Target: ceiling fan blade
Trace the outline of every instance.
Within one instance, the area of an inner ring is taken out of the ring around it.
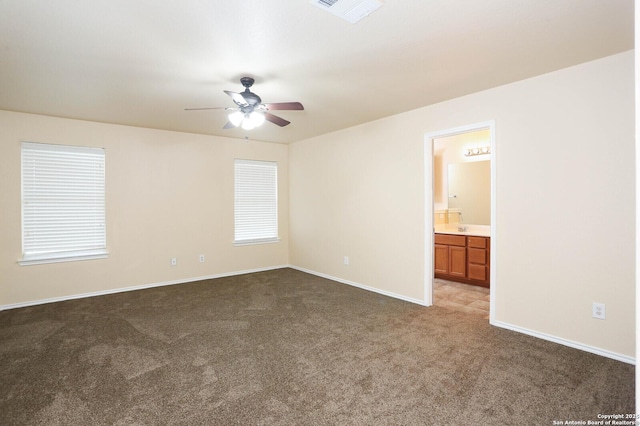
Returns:
[[[281,127],[283,127],[289,124],[290,124],[290,122],[282,118],[272,114],[268,112],[265,112],[264,115],[266,120]]]
[[[248,106],[248,103],[242,95],[242,94],[225,90],[224,91],[225,93],[230,96],[237,105],[242,106]]]
[[[304,109],[303,105],[299,102],[283,102],[279,103],[268,103],[264,104],[268,110],[304,110]]]
[[[223,109],[227,110],[231,108],[227,107],[203,107],[201,108],[185,108],[185,111],[205,110],[210,110]]]
[[[223,129],[228,129],[235,128],[236,126],[232,124],[232,123],[228,121],[223,127]]]

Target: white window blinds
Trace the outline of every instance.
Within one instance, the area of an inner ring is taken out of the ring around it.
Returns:
[[[236,159],[234,164],[235,190],[234,206],[235,210],[235,244],[248,244],[274,242],[278,241],[277,180],[277,163],[273,162]]]
[[[106,253],[105,200],[105,149],[23,142],[22,147],[22,198],[23,258],[20,264],[42,263],[105,257]]]

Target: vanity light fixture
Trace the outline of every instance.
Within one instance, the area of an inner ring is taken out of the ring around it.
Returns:
[[[466,149],[464,155],[467,156],[472,156],[490,154],[491,150],[490,146],[483,146],[485,147],[480,147],[470,148]]]

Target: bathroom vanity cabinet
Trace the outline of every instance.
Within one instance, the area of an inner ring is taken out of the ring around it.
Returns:
[[[489,278],[490,238],[480,236],[441,234],[435,233],[434,238],[434,267],[435,277],[458,282],[486,287],[490,285]]]

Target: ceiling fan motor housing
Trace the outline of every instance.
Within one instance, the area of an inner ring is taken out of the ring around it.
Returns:
[[[248,89],[249,88],[253,85],[255,80],[253,78],[249,77],[242,77],[240,80],[242,85],[246,88]]]
[[[241,93],[242,96],[245,100],[249,107],[244,107],[243,110],[245,112],[250,112],[257,106],[261,104],[261,98],[257,95],[248,89],[253,85],[255,80],[250,77],[242,77],[240,80],[241,84],[245,87],[245,91]]]

